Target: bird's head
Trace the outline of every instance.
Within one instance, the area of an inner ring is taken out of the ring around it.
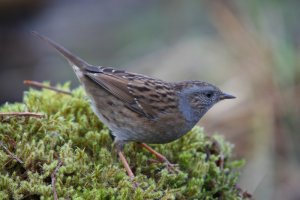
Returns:
[[[177,87],[176,87],[179,94],[179,107],[185,117],[189,120],[194,122],[198,122],[203,115],[214,105],[218,102],[222,100],[236,98],[229,94],[224,93],[220,89],[213,85],[205,82],[197,81],[186,81],[178,83]]]

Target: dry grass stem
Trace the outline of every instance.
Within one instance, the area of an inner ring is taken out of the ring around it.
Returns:
[[[0,112],[0,117],[10,116],[19,117],[32,117],[39,118],[43,118],[46,116],[43,114],[38,113],[26,112]]]
[[[72,93],[68,91],[62,90],[55,87],[45,85],[45,84],[35,81],[29,80],[24,80],[24,84],[27,85],[36,87],[41,88],[43,88],[55,91],[56,92],[65,94],[70,95],[72,95]]]
[[[59,169],[63,164],[63,161],[61,160],[60,159],[55,169],[51,175],[51,183],[52,187],[53,195],[54,200],[58,200],[58,197],[56,188],[55,183],[56,185],[56,175]]]
[[[3,143],[4,142],[0,141],[0,145],[3,149],[9,156],[17,161],[22,164],[24,163],[24,162],[10,151],[9,150]]]

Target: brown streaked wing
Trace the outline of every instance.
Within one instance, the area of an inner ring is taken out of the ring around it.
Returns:
[[[147,87],[147,91],[155,92],[155,88],[150,88],[143,83],[148,79],[150,80],[154,80],[151,78],[136,74],[123,72],[116,73],[110,72],[106,73],[104,69],[101,73],[94,73],[86,72],[85,75],[87,76],[113,95],[119,99],[124,102],[125,106],[134,111],[148,118],[149,119],[154,120],[157,116],[153,109],[148,104],[149,102],[141,100],[134,94],[135,88],[139,88]],[[133,90],[131,87],[133,84],[134,86]]]

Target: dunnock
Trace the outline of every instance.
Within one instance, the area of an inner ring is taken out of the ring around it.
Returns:
[[[156,144],[168,143],[179,138],[188,132],[214,104],[222,100],[236,98],[233,96],[225,93],[213,85],[205,82],[199,81],[168,82],[143,75],[105,67],[91,65],[48,38],[36,32],[32,32],[33,35],[48,43],[67,59],[72,66],[77,76],[91,100],[91,104],[95,113],[102,122],[107,125],[112,132],[114,139],[115,148],[130,178],[134,178],[134,175],[128,164],[122,151],[124,144],[131,141],[137,142],[157,157],[161,162],[165,162],[171,169],[173,166],[165,157],[157,152],[145,143]]]

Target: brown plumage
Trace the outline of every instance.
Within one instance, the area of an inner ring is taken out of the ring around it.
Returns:
[[[101,121],[109,127],[115,137],[115,145],[119,155],[130,177],[134,176],[122,152],[122,148],[125,143],[131,141],[139,142],[144,147],[152,153],[161,161],[167,162],[168,166],[172,169],[172,166],[165,157],[151,149],[146,143],[166,143],[177,139],[189,131],[212,106],[221,100],[235,98],[232,96],[224,93],[216,87],[209,83],[198,81],[186,81],[174,83],[153,78],[143,75],[110,68],[91,65],[48,38],[33,31],[33,35],[41,39],[49,44],[65,57],[72,66],[77,76],[91,100],[91,104],[94,111]]]

